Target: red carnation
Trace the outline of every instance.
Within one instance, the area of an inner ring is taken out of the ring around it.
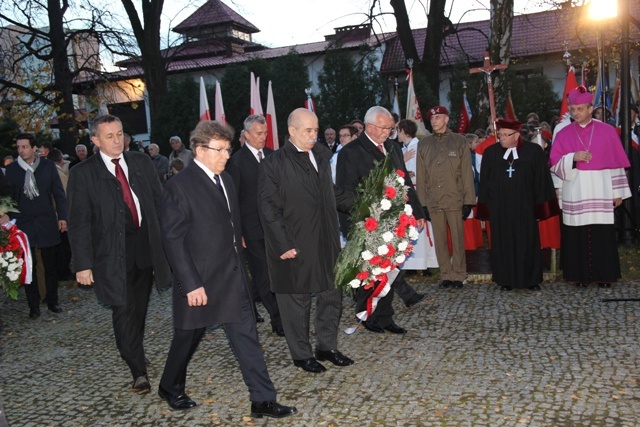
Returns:
[[[405,227],[410,224],[410,217],[404,212],[400,214],[399,218],[399,222],[400,226]]]
[[[391,266],[391,261],[389,259],[385,259],[381,261],[380,266],[382,268],[387,268]]]
[[[356,275],[356,278],[361,281],[367,279],[369,277],[369,273],[367,272],[361,272]]]
[[[373,257],[369,260],[369,263],[372,265],[378,265],[382,261],[382,257],[378,255],[377,255]]]
[[[398,175],[403,178],[405,177],[405,175],[404,171],[400,170],[396,170],[397,175]]]
[[[391,258],[395,255],[396,251],[393,245],[387,244],[388,252],[386,255],[387,257]]]
[[[365,220],[365,229],[370,232],[371,232],[377,229],[378,224],[376,220],[375,219],[370,217]]]
[[[395,198],[396,194],[397,193],[395,188],[391,187],[386,187],[385,190],[385,197],[389,199],[391,199]]]
[[[395,233],[398,238],[402,238],[405,237],[406,233],[406,227],[400,225],[395,228]]]
[[[371,289],[374,285],[375,282],[373,280],[367,283],[367,284],[362,287],[366,290],[367,290]]]

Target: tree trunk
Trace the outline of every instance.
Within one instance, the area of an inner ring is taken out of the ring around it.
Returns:
[[[514,4],[514,0],[491,0],[490,36],[489,43],[489,49],[490,59],[492,64],[509,64],[510,58],[510,53]],[[508,88],[505,83],[506,70],[493,72],[491,76],[494,88],[496,107],[503,106],[507,98]],[[495,114],[500,115],[499,110]]]

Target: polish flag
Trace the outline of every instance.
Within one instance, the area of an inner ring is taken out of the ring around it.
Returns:
[[[199,121],[211,120],[211,117],[206,92],[204,81],[202,77],[200,77],[200,106]]]
[[[417,136],[423,137],[429,134],[426,129],[424,123],[419,106],[418,101],[416,97],[414,88],[411,68],[408,73],[407,80],[408,90],[407,99],[407,103],[406,118],[414,121],[418,126]]]
[[[219,82],[220,81],[216,81],[215,102],[215,120],[226,124],[226,119],[223,106],[221,90]]]
[[[256,80],[252,71],[250,74],[250,90],[251,88],[250,95],[251,99],[250,100],[250,115],[263,115],[263,112],[260,98],[259,85],[259,76]]]
[[[505,119],[512,120],[518,120],[516,115],[515,112],[515,108],[514,108],[510,90],[509,89],[506,102],[505,109]]]
[[[266,147],[276,150],[279,148],[278,132],[277,128],[276,113],[273,96],[272,86],[272,82],[270,80],[268,84],[267,108],[265,116],[268,130],[266,143]]]
[[[560,119],[561,121],[569,117],[568,100],[568,95],[574,88],[578,87],[577,80],[575,74],[575,70],[573,66],[571,66],[567,74],[567,78],[565,84],[561,106],[560,111]]]
[[[311,96],[309,93],[307,96],[307,100],[305,100],[305,108],[314,113],[315,114],[316,112],[315,103],[311,97]]]
[[[468,100],[467,95],[465,90],[463,97],[463,103],[459,119],[458,133],[466,133],[470,123],[470,119],[472,118],[472,114],[470,106]]]

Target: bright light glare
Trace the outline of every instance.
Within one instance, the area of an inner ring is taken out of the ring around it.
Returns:
[[[617,0],[591,0],[589,4],[589,18],[595,20],[602,20],[610,18],[613,18],[617,16]]]

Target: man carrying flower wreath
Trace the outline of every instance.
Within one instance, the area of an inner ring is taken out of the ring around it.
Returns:
[[[369,109],[365,115],[365,129],[358,138],[343,148],[338,158],[336,180],[336,185],[345,192],[355,195],[359,183],[367,177],[374,168],[376,163],[384,160],[386,156],[390,156],[394,168],[403,172],[409,198],[408,203],[412,208],[419,229],[423,228],[425,216],[411,181],[410,175],[407,173],[402,152],[389,137],[391,131],[395,129],[393,117],[389,111],[379,106],[374,106]],[[394,312],[392,307],[393,293],[389,292],[377,302],[376,310],[363,323],[367,330],[378,333],[382,333],[386,330],[393,333],[403,334],[407,330],[395,324],[393,317]],[[362,312],[374,289],[358,287],[356,294],[356,313]],[[342,215],[340,227],[344,235],[348,235],[351,225],[348,218]],[[393,283],[404,280],[400,273]]]

